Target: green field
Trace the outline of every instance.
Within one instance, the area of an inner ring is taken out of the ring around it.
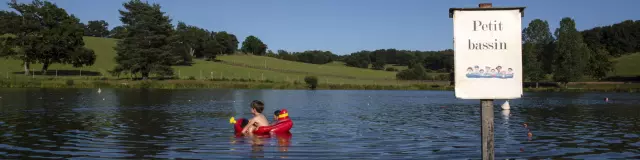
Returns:
[[[349,67],[342,65],[319,65],[296,62],[261,56],[239,55],[226,55],[218,57],[219,62],[196,60],[194,65],[190,66],[174,66],[175,75],[182,79],[187,79],[191,78],[200,79],[220,79],[224,78],[229,79],[240,79],[267,80],[277,82],[292,82],[296,81],[302,83],[305,76],[310,75],[319,77],[319,83],[324,84],[356,84],[403,85],[410,84],[423,83],[425,82],[403,81],[399,81],[395,79],[395,72],[382,71]],[[6,59],[2,59],[0,65],[0,75],[4,78],[6,77],[14,79],[53,77],[61,78],[72,79],[96,79],[104,77],[111,79],[122,78],[129,78],[133,75],[122,75],[118,77],[111,76],[108,71],[112,69],[116,66],[114,59],[116,54],[114,49],[117,39],[89,37],[83,37],[87,47],[93,49],[96,54],[96,61],[94,65],[86,67],[74,68],[70,65],[52,64],[49,68],[47,75],[42,75],[40,72],[42,65],[38,64],[31,64],[31,72],[35,71],[35,75],[26,77],[22,74],[23,68],[20,60]],[[447,84],[444,82],[438,82],[438,84]]]
[[[385,68],[394,68],[398,70],[399,71],[403,70],[408,69],[408,66],[397,66],[393,64],[387,64],[386,63]],[[333,62],[325,64],[323,65],[336,66],[345,66],[345,63],[340,61],[333,61]],[[372,65],[370,63],[369,67],[370,69]]]
[[[639,76],[640,76],[640,53],[633,53],[635,54],[630,54],[619,57],[614,59],[613,61],[616,62],[615,67],[615,71],[611,72],[608,76],[632,77]]]

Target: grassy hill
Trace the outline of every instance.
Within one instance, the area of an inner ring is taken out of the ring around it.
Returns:
[[[396,72],[391,72],[357,68],[336,64],[317,65],[283,60],[269,57],[245,55],[227,55],[217,57],[221,61],[216,62],[199,60],[195,60],[195,64],[191,66],[174,66],[175,75],[183,79],[188,79],[192,77],[196,79],[222,78],[233,79],[241,79],[268,80],[278,82],[292,82],[297,81],[302,83],[305,76],[310,75],[319,76],[319,83],[342,84],[383,84],[387,85],[400,84],[412,84],[418,82],[402,81],[396,81],[395,76]],[[42,75],[40,72],[42,65],[36,64],[31,64],[31,70],[36,72],[35,78],[50,77],[54,77],[58,71],[58,78],[98,78],[102,77],[113,78],[108,72],[116,66],[114,59],[116,54],[114,48],[116,45],[117,40],[108,38],[84,37],[86,46],[94,50],[96,54],[96,61],[94,65],[86,67],[74,68],[70,65],[53,64],[49,67],[49,71],[47,75]],[[2,59],[0,65],[0,74],[2,78],[7,76],[11,78],[28,78],[22,75],[23,69],[20,61],[11,59]],[[125,78],[130,77],[130,75],[124,75],[119,78]]]
[[[609,73],[609,76],[630,77],[640,76],[640,53],[633,53],[635,54],[630,54],[619,57],[614,59],[613,61],[616,62],[615,67],[615,71]]]

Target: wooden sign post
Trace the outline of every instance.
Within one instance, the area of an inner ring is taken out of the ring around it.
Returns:
[[[454,46],[454,64],[455,94],[458,99],[479,99],[481,103],[481,127],[482,149],[482,159],[494,160],[494,99],[513,99],[522,97],[522,60],[521,19],[525,7],[494,8],[491,3],[481,3],[478,8],[449,8],[449,17],[453,18]]]

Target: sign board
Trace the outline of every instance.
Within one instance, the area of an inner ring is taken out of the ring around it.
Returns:
[[[522,79],[523,75],[522,64],[521,9],[515,8],[502,9],[498,8],[486,9],[478,8],[480,9],[468,9],[452,10],[454,41],[455,94],[457,98],[466,99],[509,99],[520,98],[523,93]]]

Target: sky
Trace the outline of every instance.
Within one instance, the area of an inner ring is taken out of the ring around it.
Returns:
[[[588,0],[460,0],[224,0],[149,0],[150,3],[159,3],[165,13],[171,17],[174,25],[179,21],[213,31],[226,31],[236,35],[241,43],[249,35],[257,36],[274,52],[280,49],[291,51],[318,50],[328,50],[341,55],[363,50],[370,50],[392,48],[410,50],[441,50],[453,48],[453,20],[448,17],[448,8],[476,7],[480,3],[492,3],[494,7],[526,7],[522,21],[523,28],[533,19],[548,20],[552,34],[562,18],[569,17],[575,19],[578,31],[600,26],[610,25],[625,20],[640,20],[640,12],[635,11],[640,4],[640,0],[622,0],[610,1]],[[90,20],[106,20],[112,28],[121,24],[118,11],[126,0],[50,0],[68,12],[78,17],[85,23]],[[10,0],[4,0],[6,4],[0,4],[0,9],[8,10],[6,3]],[[31,2],[27,0],[19,0],[19,2]]]

